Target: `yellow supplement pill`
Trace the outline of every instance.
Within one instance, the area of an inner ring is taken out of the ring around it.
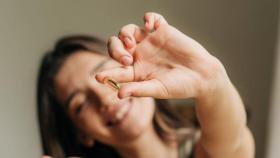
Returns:
[[[106,77],[103,82],[104,82],[104,84],[108,86],[114,90],[119,90],[120,88],[120,84],[116,81],[114,81],[114,80],[107,77]]]

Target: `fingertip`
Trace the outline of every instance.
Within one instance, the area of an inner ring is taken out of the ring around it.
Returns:
[[[101,73],[97,73],[95,76],[95,78],[98,82],[102,83],[104,78],[104,77]]]
[[[145,29],[148,30],[150,29],[149,22],[147,20],[144,25]]]
[[[148,21],[149,17],[149,14],[151,13],[147,12],[145,13],[143,18],[144,22]]]
[[[118,97],[121,99],[132,96],[132,92],[127,92],[123,89],[120,89],[118,93]]]
[[[125,37],[124,40],[125,45],[128,49],[132,48],[135,44],[136,43],[129,38],[130,37]]]
[[[151,33],[155,30],[154,29],[153,27],[154,27],[152,22],[149,22],[145,23],[145,28],[146,32]]]
[[[124,41],[123,41],[117,37],[113,36],[112,38],[111,36],[108,47],[108,52],[111,58],[112,58],[118,62],[124,65],[130,65],[132,63],[133,59],[129,51],[125,48],[125,44]],[[123,59],[122,59],[123,56],[127,56],[129,58]]]
[[[144,21],[148,21],[154,17],[152,16],[156,13],[152,12],[146,12],[144,15]]]
[[[123,55],[120,60],[120,64],[121,63],[126,66],[127,66],[131,65],[133,61],[132,57],[131,57],[127,55]]]
[[[160,22],[161,21],[157,20],[154,25],[156,31],[160,26]]]
[[[125,98],[124,97],[123,92],[122,94],[119,90],[118,94],[118,98],[121,99]]]

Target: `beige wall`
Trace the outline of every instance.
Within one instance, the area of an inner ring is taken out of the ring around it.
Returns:
[[[280,108],[280,15],[278,18],[278,38],[276,42],[276,53],[274,61],[275,61],[275,66],[274,71],[272,88],[271,103],[270,113],[269,118],[269,122],[268,126],[270,130],[269,129],[268,135],[267,152],[266,157],[269,158],[279,158],[280,156],[280,137],[279,133],[280,129],[280,114],[279,116]]]
[[[179,0],[175,1],[165,0],[136,1],[126,0],[99,1],[89,0],[78,1],[73,0],[0,0],[0,82],[1,86],[0,91],[1,102],[0,107],[0,157],[38,157],[41,153],[40,148],[35,106],[35,89],[36,75],[40,58],[45,50],[51,47],[55,39],[61,36],[72,33],[93,33],[107,38],[118,31],[121,26],[128,23],[142,24],[142,14],[147,11],[156,11],[164,15],[169,22],[202,43],[211,52],[223,61],[231,78],[239,90],[246,104],[250,109],[252,116],[249,124],[256,138],[257,146],[257,158],[263,158],[265,146],[266,125],[272,76],[272,71],[277,24],[277,0],[236,0],[232,1],[218,0],[205,1],[199,0]]]

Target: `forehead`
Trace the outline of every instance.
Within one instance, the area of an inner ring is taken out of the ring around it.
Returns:
[[[91,70],[97,66],[107,58],[106,56],[100,55],[95,53],[83,51],[72,54],[68,57],[64,62],[54,79],[56,96],[57,96],[60,102],[64,102],[65,101],[67,96],[76,89],[78,89],[82,88],[90,77]],[[94,80],[94,77],[90,78]]]
[[[65,60],[59,71],[56,76],[58,76],[55,78],[66,77],[75,77],[71,75],[77,74],[81,72],[81,73],[88,70],[89,68],[97,66],[100,62],[106,59],[106,57],[102,55],[91,52],[84,51],[80,51],[71,55],[67,58]],[[68,76],[69,75],[71,76]]]

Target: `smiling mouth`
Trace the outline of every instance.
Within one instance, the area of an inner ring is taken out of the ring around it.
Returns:
[[[124,103],[124,105],[121,105],[121,106],[115,113],[110,116],[106,124],[106,126],[112,128],[110,127],[114,127],[120,124],[121,124],[121,122],[125,119],[129,112],[131,108],[132,104],[131,105],[131,100],[127,101],[129,102]]]

